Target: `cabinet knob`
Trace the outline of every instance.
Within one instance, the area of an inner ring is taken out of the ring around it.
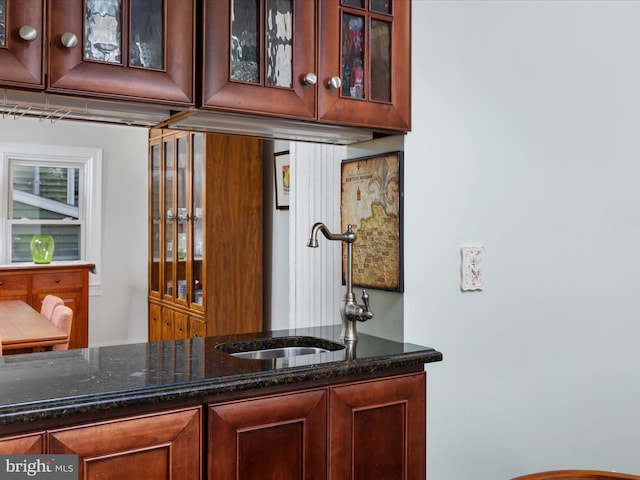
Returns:
[[[21,26],[19,30],[19,35],[21,39],[31,42],[37,38],[37,32],[36,28],[30,25],[26,24],[22,26]]]
[[[304,84],[309,85],[316,85],[317,81],[317,77],[315,73],[311,72],[309,72],[304,76],[303,80]]]
[[[332,76],[328,83],[328,87],[331,89],[338,89],[341,87],[342,83],[341,78],[337,76]]]
[[[78,42],[78,40],[77,36],[73,33],[69,32],[64,32],[61,37],[61,44],[67,48],[72,48],[76,46]]]

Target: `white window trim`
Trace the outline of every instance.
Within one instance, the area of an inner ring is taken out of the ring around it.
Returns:
[[[74,165],[82,165],[84,173],[85,203],[85,236],[81,242],[81,250],[85,259],[80,263],[90,263],[95,265],[95,274],[89,275],[90,295],[100,295],[102,286],[101,277],[101,253],[102,171],[102,149],[44,145],[0,144],[0,171],[2,180],[0,188],[0,265],[9,263],[11,255],[11,243],[8,237],[8,220],[7,216],[10,188],[4,189],[9,177],[9,160],[21,160],[36,161],[45,163],[52,161]]]

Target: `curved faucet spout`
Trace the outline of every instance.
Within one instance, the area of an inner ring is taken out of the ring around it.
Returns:
[[[320,222],[318,222],[313,225],[310,237],[307,243],[307,247],[315,248],[319,247],[317,238],[318,232],[322,232],[325,237],[330,240],[334,240],[343,241],[347,243],[352,243],[356,240],[356,236],[352,229],[352,226],[349,224],[346,232],[342,234],[337,234],[330,232],[326,225]]]
[[[343,325],[342,333],[341,337],[346,341],[357,341],[356,325],[355,321],[365,321],[373,318],[374,314],[370,309],[368,300],[369,298],[368,294],[363,290],[362,298],[364,302],[364,306],[358,305],[353,292],[352,282],[353,244],[356,239],[356,235],[353,231],[350,223],[344,233],[338,234],[330,232],[322,222],[318,222],[313,225],[307,246],[314,248],[318,247],[317,232],[322,232],[326,239],[346,242],[346,291],[341,308],[341,314]]]

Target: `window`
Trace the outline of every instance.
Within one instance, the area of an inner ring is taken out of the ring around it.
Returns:
[[[54,261],[85,261],[96,265],[96,271],[100,272],[101,178],[101,150],[83,148],[0,144],[0,170],[2,174],[0,204],[0,238],[3,244],[0,250],[0,265],[31,261],[29,242],[34,234],[51,234],[55,241]],[[91,286],[100,285],[99,275],[91,275]]]

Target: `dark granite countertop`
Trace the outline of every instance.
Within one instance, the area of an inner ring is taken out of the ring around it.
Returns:
[[[273,360],[251,360],[234,357],[216,348],[221,342],[242,341],[258,338],[270,338],[277,342],[293,336],[315,337],[338,342],[341,326],[332,326],[219,337],[211,337],[20,355],[0,356],[0,426],[28,423],[121,408],[152,405],[269,387],[321,380],[371,373],[441,361],[443,355],[434,349],[361,334],[354,348]]]

